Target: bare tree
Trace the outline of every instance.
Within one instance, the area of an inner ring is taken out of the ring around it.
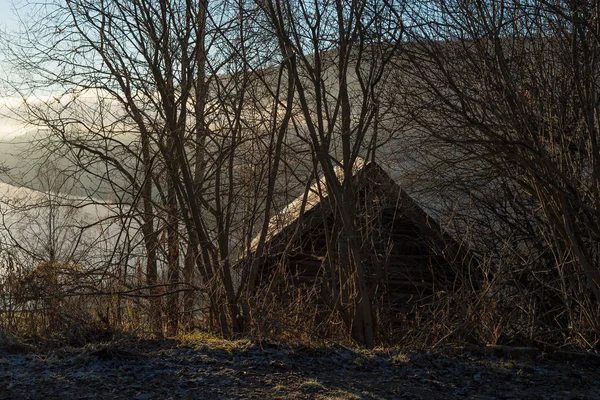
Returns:
[[[469,203],[473,211],[467,217],[481,234],[477,239],[489,239],[481,249],[493,250],[496,255],[511,253],[515,260],[512,269],[519,270],[522,266],[539,271],[536,282],[564,301],[558,314],[574,308],[587,309],[582,319],[567,311],[572,320],[564,326],[582,325],[577,320],[597,329],[597,320],[593,315],[589,294],[593,295],[596,304],[600,299],[598,253],[597,161],[598,111],[598,8],[596,4],[564,1],[498,1],[489,2],[461,2],[447,1],[412,7],[410,14],[410,52],[398,65],[402,78],[397,81],[403,88],[412,90],[403,109],[410,111],[416,129],[433,144],[427,157],[430,166],[437,165],[437,182],[454,193],[459,210]],[[581,295],[581,287],[586,287],[587,295]],[[545,272],[551,264],[552,274]]]
[[[294,116],[295,139],[305,142],[312,152],[315,164],[325,177],[329,196],[334,203],[340,236],[339,241],[333,236],[329,245],[339,247],[333,252],[341,256],[328,267],[340,284],[329,288],[332,306],[342,313],[354,340],[371,348],[375,342],[375,320],[361,255],[361,239],[356,224],[356,202],[354,196],[353,177],[358,156],[372,155],[379,144],[373,130],[382,91],[381,84],[388,63],[396,54],[402,39],[401,5],[396,3],[371,1],[345,3],[340,1],[317,3],[299,1],[294,3],[258,2],[277,39],[281,59],[297,97],[298,114]],[[342,167],[343,175],[335,174],[336,165]]]
[[[268,220],[273,205],[269,199],[265,205],[262,188],[272,195],[278,171],[279,153],[289,115],[281,121],[278,109],[291,109],[290,91],[281,81],[272,82],[263,69],[270,61],[270,52],[256,50],[264,43],[257,33],[256,10],[244,3],[236,3],[230,14],[227,2],[185,1],[136,1],[127,3],[78,0],[68,2],[50,1],[38,6],[47,23],[32,25],[18,46],[9,46],[14,67],[28,77],[17,90],[24,100],[21,114],[26,122],[47,130],[44,145],[55,157],[62,156],[97,181],[96,187],[87,186],[92,195],[102,188],[119,203],[127,205],[122,217],[137,220],[141,227],[145,257],[144,277],[151,306],[150,319],[155,332],[162,332],[162,284],[159,279],[164,271],[167,277],[169,333],[174,333],[179,325],[178,307],[181,278],[188,287],[199,284],[202,312],[198,314],[211,327],[228,337],[244,329],[239,305],[246,287],[231,267],[255,232],[254,226]],[[193,297],[186,296],[184,309],[189,315],[195,307]],[[249,188],[262,195],[244,199],[239,195]],[[237,233],[241,226],[249,226],[243,238]],[[45,91],[52,93],[48,98],[39,94]]]

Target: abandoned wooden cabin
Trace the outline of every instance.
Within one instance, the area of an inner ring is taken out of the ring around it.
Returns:
[[[379,165],[373,162],[364,165],[359,161],[354,173],[357,207],[357,223],[361,237],[363,262],[374,307],[394,313],[407,310],[420,301],[427,301],[438,291],[453,290],[461,269],[468,268],[468,253],[457,241],[441,230],[439,225],[402,190]],[[335,208],[331,205],[324,180],[321,180],[272,218],[266,235],[264,251],[259,260],[259,285],[268,285],[277,274],[285,276],[285,283],[295,288],[310,288],[318,292],[321,285],[332,278],[335,268],[327,267],[337,260],[335,252],[339,251],[337,237]],[[251,253],[255,254],[259,240],[258,236],[251,243]]]

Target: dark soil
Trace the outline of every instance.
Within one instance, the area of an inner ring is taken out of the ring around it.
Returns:
[[[369,351],[348,349],[337,346],[314,348],[270,345],[247,341],[230,342],[211,340],[181,341],[142,341],[129,338],[77,347],[65,346],[43,351],[14,343],[0,343],[0,399],[288,399],[292,398],[343,399],[600,399],[600,364],[595,357],[570,353],[550,355],[528,351],[518,352],[447,349],[434,353],[392,350]]]

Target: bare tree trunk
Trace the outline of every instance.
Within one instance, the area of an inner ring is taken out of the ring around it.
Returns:
[[[168,214],[167,225],[168,259],[168,266],[167,277],[169,285],[169,289],[172,293],[167,298],[167,334],[172,337],[177,335],[179,324],[179,269],[180,242],[178,228],[178,209],[176,201],[175,189],[171,183],[168,190],[168,200],[167,210]]]
[[[152,330],[156,333],[162,335],[162,331],[160,298],[156,296],[157,291],[156,287],[158,279],[157,258],[157,251],[159,246],[158,233],[155,229],[154,224],[154,215],[152,193],[152,165],[150,153],[150,146],[149,139],[146,135],[142,135],[142,159],[144,163],[144,169],[145,173],[142,185],[142,191],[143,221],[142,230],[146,252],[146,283],[149,288],[150,300],[149,299],[150,315],[150,325]]]
[[[338,60],[338,85],[340,102],[342,154],[344,179],[342,184],[341,193],[336,199],[336,207],[340,210],[342,218],[344,242],[348,244],[348,261],[341,263],[347,265],[349,278],[356,282],[357,294],[356,302],[354,306],[355,310],[352,323],[353,338],[368,348],[374,348],[374,324],[369,293],[367,287],[361,252],[361,247],[356,226],[356,202],[354,196],[354,166],[355,158],[352,154],[351,131],[351,120],[352,112],[348,90],[347,74],[349,65],[350,47],[348,42],[350,33],[346,31],[344,12],[341,0],[336,0],[336,6],[338,17],[338,26],[340,41]],[[360,15],[359,10],[355,8],[351,12]]]
[[[194,290],[191,289],[194,284],[194,270],[196,266],[196,253],[192,247],[188,245],[186,248],[183,271],[183,279],[185,286],[185,290],[183,296],[182,325],[185,330],[189,329],[193,324],[195,309],[195,299],[196,295]]]

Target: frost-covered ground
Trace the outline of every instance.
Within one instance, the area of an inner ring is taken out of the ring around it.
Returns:
[[[220,399],[477,399],[481,400],[520,399],[600,399],[600,377],[597,359],[589,356],[567,361],[558,354],[533,354],[529,357],[504,358],[463,349],[449,349],[433,353],[387,349],[369,351],[332,346],[314,348],[283,346],[245,340],[234,342],[204,340],[189,342],[128,340],[124,339],[78,347],[62,347],[46,352],[5,342],[0,339],[0,399]]]

